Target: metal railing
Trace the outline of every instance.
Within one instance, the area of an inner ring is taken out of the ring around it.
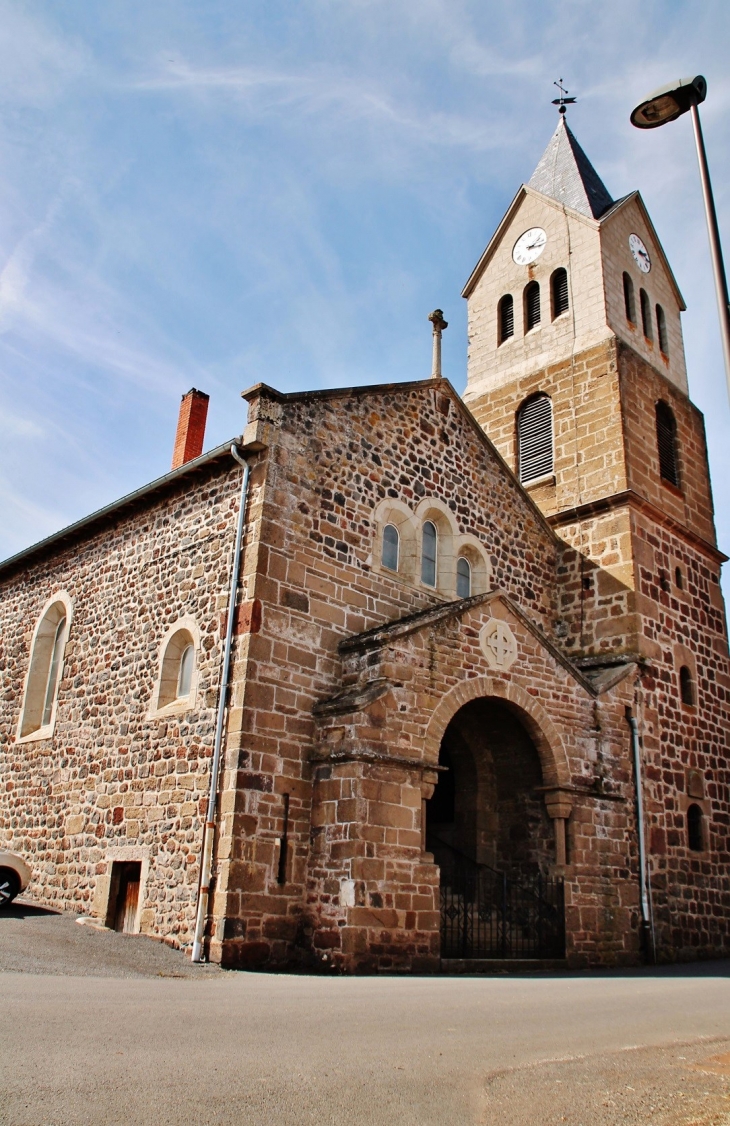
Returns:
[[[519,880],[484,864],[480,864],[437,837],[431,845],[440,868],[441,958],[512,959],[561,958],[565,956],[564,880],[537,872],[533,876],[521,876]]]

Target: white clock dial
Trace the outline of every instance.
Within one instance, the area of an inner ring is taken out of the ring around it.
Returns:
[[[641,238],[637,234],[633,233],[629,237],[629,247],[635,261],[639,268],[643,273],[648,274],[651,269],[651,260],[646,247]]]
[[[535,261],[544,250],[547,240],[546,232],[541,227],[535,227],[524,232],[515,243],[512,254],[514,262],[520,265],[527,265]]]

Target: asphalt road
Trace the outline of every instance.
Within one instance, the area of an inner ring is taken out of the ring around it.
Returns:
[[[72,917],[48,915],[19,906],[0,917],[0,1122],[20,1126],[124,1123],[177,1124],[242,1123],[246,1126],[318,1124],[440,1126],[471,1123],[594,1126],[641,1123],[716,1126],[730,1124],[730,964],[721,963],[638,972],[474,978],[334,978],[237,973],[189,966],[183,955],[143,938],[128,938],[78,926]]]

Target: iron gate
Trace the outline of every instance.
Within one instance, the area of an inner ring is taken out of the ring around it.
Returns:
[[[517,880],[484,864],[478,864],[441,841],[434,850],[441,870],[440,904],[441,916],[441,958],[513,959],[560,958],[565,957],[564,884],[561,878],[547,877],[539,873]]]

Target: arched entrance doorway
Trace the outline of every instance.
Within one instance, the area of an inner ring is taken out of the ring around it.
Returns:
[[[426,845],[441,870],[441,957],[496,958],[554,958],[564,956],[563,880],[555,871],[555,830],[544,801],[544,781],[540,755],[516,706],[496,697],[481,697],[464,704],[450,720],[441,742],[439,764],[445,768],[426,807]]]

